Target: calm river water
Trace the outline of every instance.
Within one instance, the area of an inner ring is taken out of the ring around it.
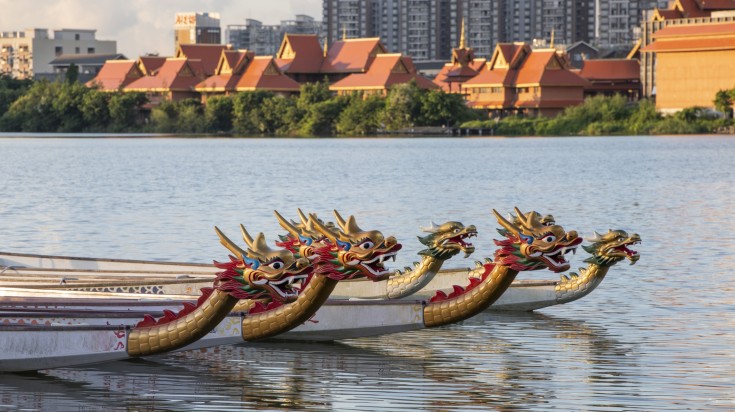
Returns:
[[[496,224],[490,209],[508,212],[514,207],[553,214],[559,224],[583,234],[617,227],[642,234],[639,264],[616,266],[597,290],[582,300],[528,314],[486,314],[455,326],[327,344],[264,343],[173,354],[149,359],[20,375],[0,375],[0,409],[51,410],[355,410],[735,410],[735,137],[656,137],[477,139],[121,139],[0,138],[0,249],[14,252],[206,262],[227,257],[212,228],[215,224],[234,237],[241,222],[252,232],[263,231],[271,242],[280,231],[271,210],[295,218],[297,206],[329,218],[332,209],[355,215],[360,226],[394,235],[405,245],[394,267],[401,268],[417,260],[419,226],[451,219],[478,226],[477,252],[469,259],[455,258],[444,266],[459,267],[492,255]],[[518,278],[556,278],[548,271]],[[573,258],[573,267],[583,266],[584,251]]]

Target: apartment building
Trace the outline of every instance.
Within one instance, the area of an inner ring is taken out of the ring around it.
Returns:
[[[278,51],[285,34],[315,34],[321,39],[322,26],[321,21],[316,21],[313,17],[305,15],[297,15],[294,20],[285,20],[276,25],[264,25],[261,21],[253,19],[246,19],[246,25],[228,25],[226,31],[227,43],[231,45],[236,50],[249,50],[254,52],[258,55],[275,55]]]
[[[220,44],[222,41],[220,23],[220,13],[199,13],[191,12],[189,13],[177,13],[175,16],[175,22],[174,27],[175,39],[174,50],[176,50],[180,44]]]
[[[21,79],[54,74],[54,69],[50,62],[62,55],[74,55],[117,54],[117,41],[101,40],[96,40],[96,30],[78,29],[62,29],[53,31],[53,38],[49,34],[49,30],[44,28],[33,28],[22,31],[0,32],[0,75],[8,75]]]

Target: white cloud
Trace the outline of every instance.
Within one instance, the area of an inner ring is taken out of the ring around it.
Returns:
[[[260,20],[267,24],[274,24],[282,20],[293,19],[296,14],[307,14],[321,21],[321,0],[269,0],[265,2],[253,0],[131,0],[124,1],[116,0],[0,0],[0,31],[18,31],[30,28],[47,28],[51,30],[65,28],[97,29],[97,39],[117,41],[118,51],[131,59],[148,52],[156,52],[165,55],[173,54],[174,35],[173,31],[174,17],[177,12],[220,12],[223,35],[225,27],[229,24],[243,24],[246,17]]]

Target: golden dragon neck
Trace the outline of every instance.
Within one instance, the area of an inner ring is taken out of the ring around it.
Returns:
[[[267,338],[286,332],[302,324],[314,315],[331,294],[338,282],[324,276],[314,276],[306,287],[300,292],[296,301],[278,307],[272,310],[248,315],[242,321],[242,333],[244,341],[249,341]]]
[[[130,356],[136,357],[153,355],[179,349],[200,339],[216,327],[230,312],[239,300],[224,292],[215,289],[210,296],[200,305],[187,315],[169,322],[159,325],[136,328],[130,331],[128,338],[128,346],[127,351]]]
[[[495,265],[487,276],[478,285],[467,291],[456,296],[434,302],[429,302],[424,309],[424,325],[429,328],[458,322],[469,318],[485,310],[504,293],[514,280],[518,272],[506,266]],[[485,265],[482,270],[488,270],[492,265]],[[471,272],[470,276],[476,275]]]
[[[425,287],[434,277],[441,268],[445,261],[428,256],[424,256],[422,260],[414,265],[413,270],[409,269],[403,274],[389,278],[386,285],[386,295],[388,299],[398,299],[412,294]]]
[[[570,302],[584,297],[597,287],[603,280],[608,271],[611,266],[601,266],[594,263],[590,263],[587,268],[580,268],[580,275],[570,273],[571,277],[562,276],[561,281],[555,286],[556,299],[557,303],[561,304]]]

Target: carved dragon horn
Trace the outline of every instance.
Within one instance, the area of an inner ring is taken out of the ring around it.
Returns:
[[[271,252],[271,250],[268,246],[263,233],[261,231],[256,237],[253,246],[250,247],[254,253],[262,255]]]
[[[302,224],[306,226],[309,219],[308,218],[299,207],[297,210],[299,216],[302,223]]]
[[[248,247],[252,249],[253,247],[253,239],[242,224],[240,224],[241,232],[244,240],[248,246]]]
[[[518,207],[514,207],[514,209],[518,217],[518,221],[520,222],[522,227],[526,229],[530,229],[532,228],[532,224],[531,219],[528,219],[524,213],[520,211]]]
[[[310,221],[314,228],[328,238],[332,243],[336,244],[337,240],[337,234],[332,231],[319,221],[316,215],[310,212]]]
[[[599,232],[594,231],[592,236],[589,238],[585,240],[587,240],[594,243],[598,242],[603,241],[603,236],[598,233]]]
[[[236,244],[227,237],[219,228],[215,226],[215,230],[220,240],[220,243],[229,250],[237,257],[241,259],[247,255],[246,251],[242,249]]]
[[[344,228],[343,231],[347,234],[352,234],[357,233],[362,231],[357,225],[355,217],[351,214],[347,220],[346,226],[344,231]]]
[[[333,210],[333,213],[337,221],[337,223],[342,231],[347,231],[346,228],[346,223],[345,219],[341,216],[337,210]]]
[[[510,232],[517,234],[521,232],[521,230],[506,219],[499,213],[494,209],[493,208],[493,213],[498,221],[498,223]]]
[[[436,223],[432,221],[430,226],[426,227],[420,227],[420,231],[421,230],[424,232],[431,233],[435,233],[438,231],[439,227]]]
[[[288,221],[281,215],[275,210],[274,209],[274,214],[275,214],[282,228],[283,228],[287,231],[296,239],[298,239],[299,234],[300,234],[298,230],[293,224]]]

